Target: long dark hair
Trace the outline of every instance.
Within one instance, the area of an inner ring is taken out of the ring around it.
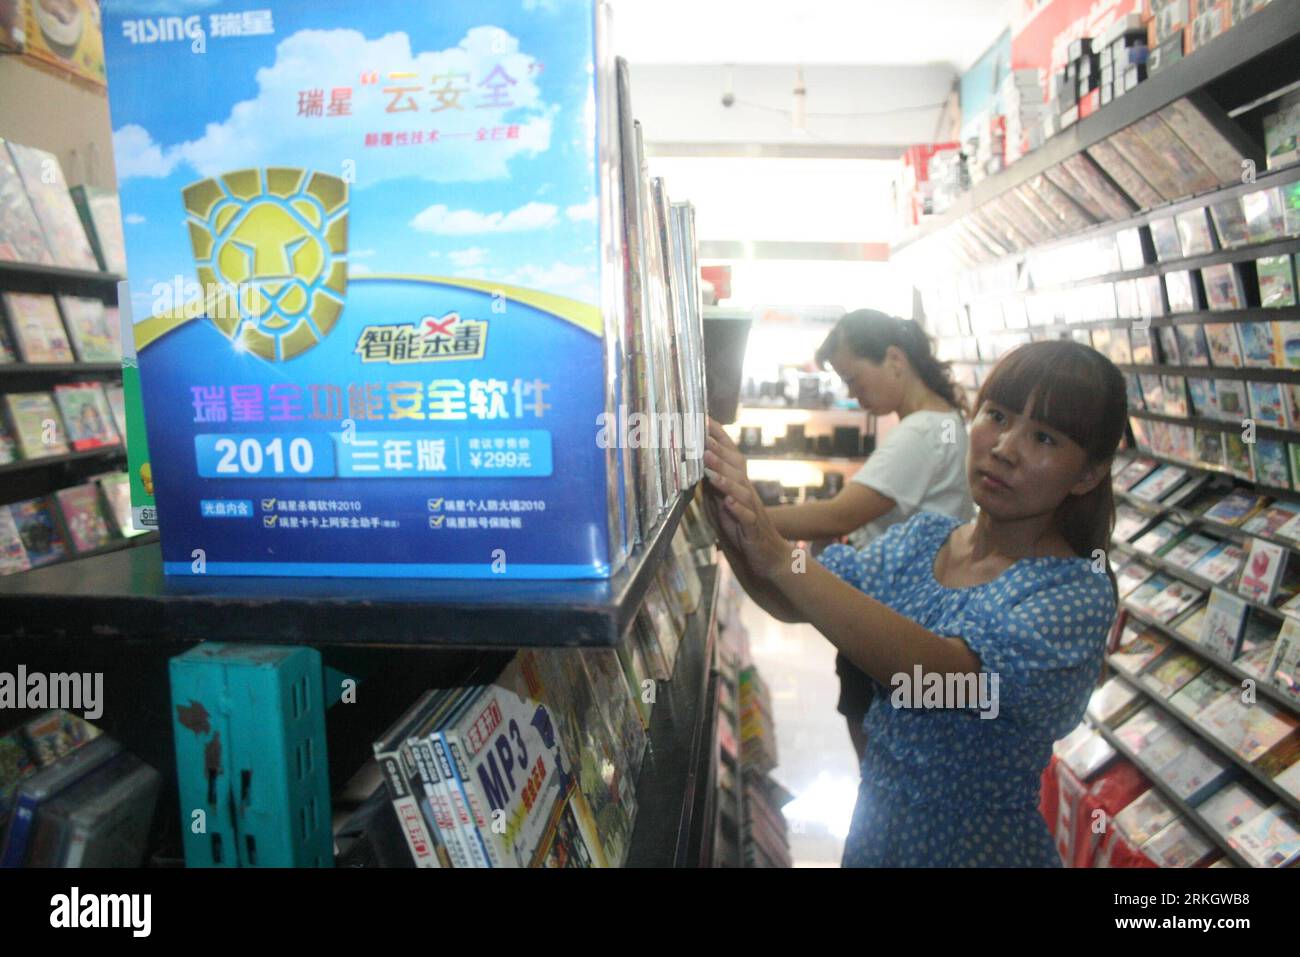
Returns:
[[[880,363],[891,345],[901,349],[911,366],[927,387],[965,416],[968,411],[965,393],[951,378],[950,363],[939,361],[933,354],[929,337],[917,322],[898,318],[875,310],[861,309],[846,314],[838,321],[817,351],[815,358],[819,367],[825,366],[842,344],[856,356]]]
[[[1127,417],[1125,380],[1115,365],[1100,352],[1071,340],[1050,340],[1027,343],[1006,354],[993,368],[977,394],[976,413],[989,400],[1019,413],[1032,401],[1027,415],[1068,436],[1085,450],[1090,465],[1112,460],[1124,433]],[[1057,526],[1072,549],[1081,556],[1092,558],[1098,549],[1107,552],[1115,518],[1113,490],[1108,475],[1089,494],[1068,496],[1057,510]],[[1106,571],[1117,594],[1116,582],[1107,559]]]

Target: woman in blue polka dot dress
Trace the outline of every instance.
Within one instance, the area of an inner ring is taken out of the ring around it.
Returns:
[[[978,394],[971,426],[967,474],[979,515],[970,524],[932,512],[920,512],[862,549],[834,545],[809,565],[775,530],[745,473],[745,460],[717,423],[711,423],[705,462],[713,495],[708,496],[724,551],[744,588],[768,611],[784,621],[810,622],[881,687],[863,723],[869,740],[856,807],[844,853],[844,866],[1055,866],[1060,863],[1038,809],[1039,781],[1054,742],[1078,724],[1101,668],[1106,635],[1116,609],[1116,588],[1104,553],[1115,518],[1109,467],[1125,427],[1126,399],[1123,376],[1104,355],[1071,341],[1053,340],[1022,345],[997,363]]]

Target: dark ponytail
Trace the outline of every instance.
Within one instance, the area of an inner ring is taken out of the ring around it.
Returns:
[[[952,380],[949,363],[940,361],[934,356],[929,338],[919,323],[894,317],[874,310],[862,309],[848,313],[839,320],[816,353],[817,364],[823,367],[842,344],[858,357],[882,363],[889,345],[895,346],[903,352],[913,369],[929,390],[944,400],[966,417],[968,410],[965,392]]]

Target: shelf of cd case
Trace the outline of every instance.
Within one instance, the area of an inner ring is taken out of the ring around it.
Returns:
[[[1155,364],[1116,364],[1117,368],[1122,372],[1134,375],[1171,375],[1196,378],[1229,379],[1245,381],[1268,382],[1300,385],[1300,369],[1290,369],[1255,367],[1191,366]]]
[[[122,369],[120,362],[89,362],[85,363],[0,363],[0,382],[13,378],[35,379],[44,378],[76,378],[80,377],[103,378],[120,378]]]
[[[1211,666],[1239,681],[1253,681],[1256,691],[1271,702],[1284,708],[1300,717],[1300,705],[1295,701],[1254,675],[1210,651],[1178,630],[1178,624],[1195,614],[1201,604],[1186,610],[1169,623],[1163,623],[1124,600],[1120,606],[1130,617],[1146,626],[1154,629],[1167,638],[1191,652]]]
[[[1162,464],[1174,465],[1195,472],[1212,476],[1239,480],[1247,483],[1258,492],[1275,496],[1296,496],[1296,489],[1269,485],[1253,481],[1223,469],[1212,469],[1196,463],[1178,459],[1163,455],[1147,447],[1138,447],[1135,451]]]
[[[1155,769],[1150,768],[1107,727],[1096,721],[1092,726],[1119,755],[1138,768],[1169,804],[1188,822],[1195,825],[1200,832],[1217,846],[1236,866],[1249,868],[1253,866],[1246,858],[1233,848],[1224,835],[1212,827],[1193,806],[1189,804],[1159,777]]]
[[[692,867],[697,860],[704,830],[713,823],[702,818],[707,802],[701,792],[708,782],[713,750],[712,739],[715,732],[708,719],[714,704],[710,690],[718,602],[719,568],[715,565],[699,567],[703,598],[686,627],[671,682],[659,683],[648,735],[648,744],[635,791],[639,808],[625,867]]]
[[[1020,333],[1090,331],[1100,329],[1126,329],[1140,323],[1150,328],[1209,323],[1236,323],[1266,321],[1300,321],[1300,306],[1268,307],[1256,306],[1238,310],[1200,310],[1145,317],[1109,317],[1035,324],[992,330],[982,330],[980,335],[989,338]],[[993,360],[953,359],[953,364],[991,364]],[[1148,371],[1161,368],[1159,363],[1139,365],[1141,369]],[[1269,371],[1269,367],[1245,367],[1251,371]],[[1218,369],[1231,367],[1203,366],[1200,369]],[[938,338],[967,338],[967,336],[942,336]]]
[[[20,459],[0,466],[0,476],[21,472],[102,458],[120,458],[125,456],[125,447],[119,444],[99,447],[92,449],[26,459]]]
[[[1194,526],[1216,534],[1228,537],[1240,543],[1256,538],[1285,549],[1295,555],[1300,555],[1300,543],[1286,540],[1265,534],[1251,532],[1206,517],[1182,506],[1169,506],[1135,497],[1129,493],[1114,490],[1117,500],[1127,503],[1157,519],[1166,516],[1178,517],[1190,526]],[[1300,509],[1300,500],[1293,503]]]
[[[1248,86],[1247,99],[1256,98],[1271,78],[1271,69],[1262,69],[1251,61],[1265,62],[1278,55],[1285,57],[1300,35],[1300,3],[1271,3],[1195,52],[1149,77],[1134,89],[1046,140],[1043,144],[1003,170],[985,178],[961,195],[948,210],[915,227],[891,246],[894,254],[953,224],[990,201],[1177,100],[1209,87],[1240,80]],[[1181,199],[1167,206],[1184,203]],[[1084,230],[1071,238],[1087,234]]]
[[[596,647],[617,645],[631,624],[689,503],[691,492],[682,493],[617,575],[601,580],[525,580],[165,576],[159,544],[122,550],[73,563],[57,564],[0,579],[0,639],[6,635],[81,634],[100,640],[135,638],[180,642],[199,640],[367,647],[431,647],[501,649],[525,647]]]
[[[1131,558],[1135,558],[1205,592],[1207,596],[1212,588],[1218,587],[1211,581],[1169,562],[1162,557],[1140,551],[1131,544],[1112,540],[1112,547]],[[1275,607],[1254,601],[1233,591],[1233,594],[1253,609],[1261,613],[1266,614],[1280,622],[1286,619],[1286,613]]]
[[[1174,416],[1130,407],[1127,414],[1149,420],[1164,422],[1174,425],[1213,430],[1222,432],[1241,433],[1241,423],[1191,416]],[[1300,442],[1300,431],[1261,426],[1256,426],[1255,433],[1257,438],[1291,442]]]
[[[1239,756],[1236,752],[1213,736],[1190,717],[1167,705],[1166,701],[1140,682],[1121,672],[1116,672],[1117,676],[1125,683],[1139,692],[1163,711],[1181,723],[1190,731],[1220,754],[1228,758],[1255,781],[1265,787],[1293,812],[1300,813],[1300,802],[1272,779]]]
[[[1258,244],[1217,250],[1190,257],[1148,263],[1139,269],[1123,270],[1048,286],[1034,286],[1030,294],[1065,292],[1077,289],[1176,272],[1196,270],[1215,265],[1235,263],[1249,263],[1263,257],[1295,254],[1300,251],[1300,237],[1292,237]],[[1208,202],[1218,197],[1217,193],[1199,197],[1199,202]],[[1070,238],[1075,242],[1087,237],[1089,233],[1082,233]],[[1128,221],[1120,229],[1143,224],[1137,221]],[[1161,212],[1157,219],[1167,218],[1167,214]],[[1035,253],[1046,247],[1033,247]],[[1224,315],[1221,311],[1214,315]]]

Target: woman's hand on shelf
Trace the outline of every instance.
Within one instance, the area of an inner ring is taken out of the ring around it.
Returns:
[[[793,547],[775,528],[757,492],[748,478],[744,456],[719,424],[710,419],[708,444],[704,456],[707,476],[712,490],[722,498],[717,514],[721,533],[741,556],[754,575],[769,580],[790,565]]]

